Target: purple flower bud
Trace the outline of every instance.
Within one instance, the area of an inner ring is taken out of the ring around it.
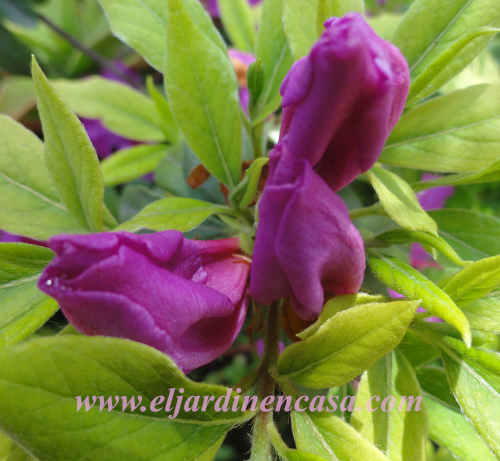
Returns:
[[[237,76],[239,87],[239,92],[240,102],[245,112],[248,113],[248,108],[250,95],[249,94],[247,77],[248,73],[248,67],[255,61],[255,57],[251,54],[234,49],[229,49],[229,55]]]
[[[307,56],[300,60],[293,66],[282,85],[281,92],[283,99],[283,117],[281,138],[287,137],[291,154],[298,157],[307,158],[333,190],[337,191],[351,182],[357,176],[372,167],[377,160],[390,133],[403,111],[409,87],[409,71],[407,63],[397,48],[376,35],[360,14],[350,13],[341,18],[331,18],[325,24],[325,31]]]
[[[304,320],[314,320],[323,308],[325,292],[334,295],[354,293],[358,291],[363,279],[365,267],[365,256],[362,238],[350,220],[347,208],[343,202],[313,170],[311,164],[305,159],[290,154],[284,140],[277,145],[270,155],[270,174],[259,203],[259,220],[251,272],[251,293],[258,302],[268,304],[281,298],[291,297],[296,314]]]
[[[83,334],[128,338],[146,344],[167,353],[186,373],[213,360],[230,347],[242,327],[246,313],[246,288],[249,266],[237,253],[239,249],[238,238],[213,241],[200,241],[186,240],[178,231],[167,231],[153,234],[137,235],[123,232],[86,235],[62,235],[49,239],[49,246],[57,255],[39,279],[39,288],[58,301],[67,319]]]

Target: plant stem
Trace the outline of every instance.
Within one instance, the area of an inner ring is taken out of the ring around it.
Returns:
[[[266,325],[265,339],[264,341],[265,347],[263,360],[259,370],[259,380],[257,384],[258,397],[260,402],[267,396],[274,395],[275,385],[274,380],[268,370],[276,365],[279,352],[279,327],[280,309],[277,304],[273,304],[269,309]],[[267,428],[268,424],[273,419],[273,411],[269,412],[259,412],[255,418],[252,439],[252,453],[249,461],[272,461],[272,453],[269,435]]]
[[[263,142],[262,135],[263,137],[265,123],[263,122],[251,127],[251,132],[250,130],[252,144],[254,151],[254,158],[264,157],[263,146]]]
[[[132,81],[131,83],[129,76],[119,67],[112,62],[108,60],[101,55],[85,45],[77,39],[57,25],[52,20],[40,13],[36,12],[36,17],[75,48],[77,49],[94,61],[102,68],[108,70],[118,77],[125,80],[133,86],[137,86]]]

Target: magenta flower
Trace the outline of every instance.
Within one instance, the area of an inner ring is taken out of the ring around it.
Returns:
[[[212,17],[217,18],[220,16],[220,12],[218,4],[218,0],[201,0],[201,1],[209,13]],[[249,3],[253,6],[259,4],[263,0],[248,0],[248,4]]]
[[[255,61],[255,57],[251,54],[234,49],[229,49],[229,55],[237,76],[239,87],[239,92],[240,102],[245,112],[248,113],[249,99],[250,95],[249,94],[247,78],[248,72],[248,67]]]
[[[81,332],[88,335],[99,335],[126,338],[144,343],[168,354],[183,371],[188,372],[213,360],[230,347],[242,327],[246,313],[246,289],[249,266],[238,254],[239,248],[238,239],[211,241],[186,240],[177,230],[152,234],[138,235],[123,232],[85,235],[63,235],[49,239],[49,246],[57,255],[39,279],[39,288],[58,301],[67,319]]]
[[[277,145],[270,155],[270,173],[259,204],[259,219],[252,266],[250,291],[257,301],[268,304],[281,298],[291,297],[294,308],[298,316],[305,320],[314,320],[323,308],[325,291],[333,296],[358,292],[363,279],[365,267],[365,256],[362,238],[350,220],[347,208],[343,202],[314,171],[307,159],[292,155],[285,140]]]
[[[357,176],[372,167],[377,160],[390,133],[402,113],[408,92],[410,76],[408,66],[404,58],[396,47],[378,36],[358,13],[350,13],[341,18],[331,18],[325,24],[325,30],[309,54],[294,65],[282,85],[281,92],[283,99],[283,119],[280,138],[287,138],[291,154],[298,157],[307,158],[335,192],[350,183]]]

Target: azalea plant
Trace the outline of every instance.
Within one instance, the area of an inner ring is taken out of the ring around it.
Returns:
[[[112,33],[139,56],[140,72],[115,60],[98,75],[70,80],[42,50],[39,32],[11,24],[6,28],[13,39],[33,48],[30,90],[36,98],[43,139],[10,116],[0,114],[0,229],[0,459],[7,461],[130,460],[375,461],[500,460],[500,221],[494,214],[446,206],[467,189],[500,181],[500,83],[463,84],[477,57],[494,61],[488,50],[500,27],[499,0],[422,0],[390,2],[392,14],[378,14],[386,2],[355,0],[101,0],[87,11],[106,20]],[[244,434],[239,452],[230,441],[234,433]],[[399,402],[419,402],[415,411],[404,411]],[[259,403],[250,408],[239,405],[253,396]],[[81,44],[85,58],[96,54]],[[37,13],[57,35],[51,20]],[[369,412],[372,402],[385,402]]]

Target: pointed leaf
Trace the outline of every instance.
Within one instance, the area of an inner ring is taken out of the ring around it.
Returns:
[[[426,85],[426,91],[415,95],[422,98],[436,91],[443,84],[463,69],[485,48],[491,36],[480,36],[471,38],[468,44],[461,47],[456,44],[467,34],[473,34],[486,27],[500,26],[500,6],[496,0],[459,0],[444,3],[437,0],[416,0],[412,4],[395,33],[394,38],[395,45],[399,47],[409,63],[413,81],[431,68],[438,74],[435,84],[431,82]],[[433,66],[437,60],[452,49],[450,58],[445,69],[446,73],[443,77],[443,70]]]
[[[197,227],[212,215],[219,213],[228,213],[230,210],[226,207],[199,200],[184,198],[170,197],[153,202],[147,206],[133,218],[119,226],[117,230],[125,230],[133,232],[143,229],[147,229],[160,231],[165,230],[178,230],[182,232],[186,232]]]
[[[486,258],[469,265],[449,279],[448,279],[442,288],[453,298],[456,303],[466,303],[483,297],[499,287],[500,287],[500,256],[490,258]]]
[[[425,246],[438,250],[452,262],[460,266],[464,266],[466,263],[444,239],[431,233],[418,231],[412,231],[400,229],[396,229],[382,234],[377,235],[374,239],[385,243],[394,244],[402,244],[414,242],[418,242]]]
[[[289,380],[298,385],[314,388],[324,388],[341,385],[354,378],[399,344],[413,318],[418,302],[404,301],[385,303],[362,304],[340,312],[326,322],[310,337],[285,349],[278,361],[278,379]]]
[[[166,89],[171,109],[185,136],[187,142],[208,170],[221,181],[232,188],[240,179],[242,148],[242,126],[236,77],[227,53],[213,36],[216,31],[209,32],[198,27],[197,20],[186,6],[179,0],[168,0],[169,23],[167,30],[167,53],[165,77],[166,81]]]
[[[92,231],[102,231],[104,185],[98,159],[92,144],[79,120],[70,110],[51,86],[34,58],[33,59],[32,71],[38,102],[38,108],[43,128],[45,140],[45,159],[60,197],[70,211],[80,223]]]
[[[138,343],[120,339],[67,335],[35,340],[0,352],[0,362],[5,365],[0,370],[0,391],[3,397],[0,401],[0,426],[38,458],[59,461],[89,457],[102,460],[117,461],[125,459],[169,461],[184,460],[208,461],[213,458],[225,434],[233,424],[241,423],[252,416],[247,414],[216,412],[211,404],[205,412],[181,412],[176,419],[169,418],[172,412],[164,411],[169,392],[184,389],[184,396],[212,396],[216,398],[228,394],[225,387],[195,383],[184,376],[164,354]],[[113,396],[135,397],[140,407],[133,412],[129,407],[123,412],[122,400],[114,410],[99,411],[100,401],[87,411],[85,405],[77,412],[77,396],[90,396],[89,404],[93,403],[93,396],[111,397],[117,401]],[[158,396],[165,396],[165,400],[152,406],[152,400]]]
[[[105,186],[112,186],[124,183],[140,177],[155,170],[165,156],[167,151],[167,146],[159,144],[157,145],[141,145],[121,150],[115,153],[101,162],[101,167],[104,179]]]
[[[490,167],[493,162],[497,161],[500,144],[500,85],[488,85],[484,84],[471,87],[429,100],[404,114],[393,131],[379,160],[390,165],[440,172],[461,172],[469,174]]]
[[[284,0],[266,0],[263,8],[262,19],[257,38],[257,44],[256,57],[261,66],[263,74],[263,84],[258,94],[251,93],[250,110],[251,117],[254,124],[262,122],[273,112],[278,109],[281,103],[280,87],[284,78],[293,64],[293,60],[283,26],[282,17]]]
[[[231,199],[239,203],[239,207],[242,209],[248,208],[255,199],[257,194],[260,181],[263,169],[267,164],[269,160],[268,158],[259,158],[254,160],[246,172],[243,180],[233,192]]]
[[[371,295],[363,293],[358,293],[354,295],[349,295],[337,296],[329,300],[324,306],[317,320],[312,325],[296,335],[301,339],[305,339],[311,336],[327,321],[337,313],[360,304],[379,303],[386,301],[386,297],[379,295]]]
[[[222,21],[229,36],[235,48],[246,52],[253,53],[255,48],[256,36],[255,27],[252,10],[247,0],[218,0],[218,5],[220,10]]]
[[[92,77],[79,80],[58,80],[53,83],[55,89],[66,103],[80,116],[88,118],[99,119],[109,130],[126,138],[141,141],[161,141],[165,139],[161,120],[155,109],[153,101],[140,92],[122,83],[105,79],[101,77]]]
[[[369,263],[372,270],[377,277],[390,288],[406,296],[410,299],[418,299],[422,300],[422,306],[431,313],[441,318],[456,328],[461,334],[466,344],[470,346],[472,340],[470,328],[468,320],[449,295],[418,271],[409,265],[393,257],[378,255],[373,257],[369,258]]]
[[[164,61],[166,50],[164,22],[149,8],[140,0],[99,0],[109,22],[114,35],[137,51],[141,55],[154,67],[159,71],[163,73]]]
[[[437,235],[437,225],[432,219],[423,209],[419,203],[414,191],[411,188],[401,177],[381,167],[375,167],[368,172],[368,177],[388,215],[403,228],[414,231],[422,231]]]

